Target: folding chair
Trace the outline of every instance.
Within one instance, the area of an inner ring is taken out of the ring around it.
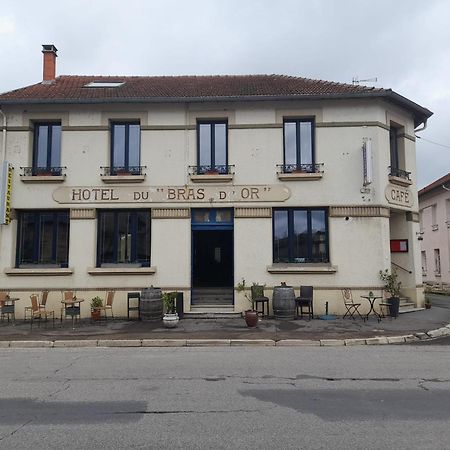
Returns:
[[[296,307],[296,311],[297,317],[303,318],[303,309],[306,308],[309,320],[313,318],[313,286],[300,286],[300,296],[295,298]]]
[[[39,302],[39,308],[45,310],[47,299],[49,291],[47,290],[43,290],[41,293],[41,299]],[[25,306],[24,311],[24,320],[27,320],[28,314],[29,312],[31,317],[32,313],[32,307],[31,305],[29,306]],[[35,295],[37,294],[33,294],[31,295]]]
[[[31,327],[32,329],[34,319],[38,319],[39,321],[38,323],[40,327],[40,323],[43,316],[47,322],[49,316],[50,317],[51,317],[53,321],[53,328],[55,319],[54,311],[49,311],[44,308],[40,305],[38,301],[38,297],[35,293],[30,296],[31,302]]]
[[[355,314],[356,312],[363,321],[364,321],[364,319],[362,315],[361,315],[359,311],[359,307],[361,306],[361,303],[356,303],[353,301],[351,289],[345,288],[346,289],[342,289],[342,294],[344,302],[345,308],[346,306],[347,311],[343,317],[344,318],[348,316],[349,316],[349,318],[355,319],[354,313]]]
[[[251,286],[251,291],[252,309],[256,311],[257,313],[261,312],[262,316],[270,314],[269,313],[269,298],[265,296],[264,295],[264,286],[260,285],[255,285],[255,284]],[[258,311],[258,305],[262,303],[262,311]],[[267,305],[267,314],[265,314],[265,305]]]
[[[111,311],[111,316],[114,321],[113,307],[113,303],[115,292],[116,291],[108,291],[106,295],[106,301],[105,301],[103,306],[99,308],[99,309],[103,310],[105,315],[105,319],[107,318],[107,314],[106,311],[109,310]]]

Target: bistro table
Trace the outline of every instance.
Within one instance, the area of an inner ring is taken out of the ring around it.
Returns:
[[[377,317],[378,322],[380,322],[382,317],[374,308],[375,301],[378,299],[382,299],[384,297],[380,296],[376,296],[370,294],[366,296],[361,296],[361,298],[363,298],[369,301],[370,307],[368,312],[364,320],[368,320],[371,313]]]
[[[15,325],[15,302],[21,300],[18,298],[7,297],[6,299],[1,302],[0,313],[2,321],[5,314],[7,316],[8,324],[10,321],[10,316],[12,316],[12,324]]]
[[[74,324],[75,316],[81,317],[80,316],[80,303],[84,302],[84,299],[74,297],[73,299],[69,300],[64,300],[60,303],[62,303],[65,317],[68,315],[71,316],[72,320],[72,327],[73,331],[75,329]],[[62,320],[62,313],[61,315],[61,322]]]

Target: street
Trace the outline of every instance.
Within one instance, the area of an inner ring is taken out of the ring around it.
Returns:
[[[0,349],[0,449],[97,448],[231,448],[398,449],[445,449],[450,441],[450,369],[449,346],[388,345],[390,346],[263,348],[177,348],[9,349]]]

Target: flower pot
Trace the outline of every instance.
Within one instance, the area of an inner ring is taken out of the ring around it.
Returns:
[[[425,303],[425,309],[431,309],[431,303]]]
[[[177,313],[171,314],[166,313],[163,317],[163,322],[165,327],[168,328],[176,328],[178,324],[179,320],[178,314]]]
[[[94,321],[99,321],[101,318],[101,310],[99,309],[95,309],[91,310],[91,319]]]
[[[392,317],[398,317],[399,313],[399,305],[400,299],[397,297],[392,297],[388,299],[389,305],[389,315]]]
[[[252,310],[247,310],[246,312],[245,310],[244,316],[246,323],[249,328],[256,327],[258,323],[258,314],[256,311]]]

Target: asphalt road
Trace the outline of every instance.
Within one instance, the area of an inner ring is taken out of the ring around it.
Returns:
[[[0,357],[0,449],[156,448],[213,449],[291,449],[305,448],[322,449],[447,449],[450,441],[450,349],[445,346],[391,346],[366,347],[244,348],[33,349],[1,349]]]

